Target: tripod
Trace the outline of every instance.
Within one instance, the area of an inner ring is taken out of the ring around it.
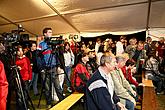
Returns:
[[[13,73],[15,74],[15,79],[16,85],[17,91],[16,89],[18,101],[19,108],[20,107],[23,109],[28,110],[28,101],[29,101],[33,109],[34,110],[36,109],[34,107],[32,101],[29,95],[27,90],[25,89],[23,85],[24,85],[24,84],[20,76],[17,66],[12,66],[11,68]],[[26,100],[25,95],[27,95],[27,99]]]
[[[10,66],[11,71],[11,75],[12,75],[10,79],[11,79],[9,84],[10,84],[10,86],[12,85],[12,81],[14,81],[14,86],[16,94],[16,100],[17,104],[16,105],[16,109],[23,110],[28,110],[28,104],[30,103],[33,110],[35,110],[34,106],[33,105],[32,101],[28,93],[27,89],[25,89],[25,83],[22,79],[20,74],[19,69],[15,63],[16,52],[13,52],[13,54],[11,53],[10,52],[8,53],[12,55],[10,55],[11,57],[11,65],[12,65],[14,66]],[[9,98],[10,100],[11,92],[11,91],[9,91]]]
[[[54,81],[57,80],[59,74],[55,74],[54,71],[51,70],[58,68],[56,67],[54,68],[49,67],[51,68],[46,68],[45,71],[44,69],[42,73],[45,75],[43,79],[44,79],[43,82],[42,86],[41,93],[38,105],[38,107],[40,106],[40,102],[42,95],[44,87],[46,90],[45,85],[45,84],[49,79],[49,92],[45,93],[50,95],[49,97],[50,99],[47,98],[47,100],[49,100],[52,98],[53,97],[50,97],[53,92],[52,91],[52,84],[54,85],[57,95],[60,101],[64,99],[63,92],[62,94],[62,89],[58,89],[62,87],[59,87],[60,85],[56,83],[59,83],[59,81]],[[51,53],[49,57],[48,64],[51,64],[54,56],[55,56],[56,60],[56,62],[57,60],[59,64],[58,65],[61,65],[62,67],[63,70],[64,68],[64,73],[67,75],[65,71],[65,69],[62,64],[62,61],[59,57],[59,50],[58,52],[57,48],[55,48],[52,53]],[[68,75],[67,78],[69,81]],[[56,65],[57,66],[57,63]]]

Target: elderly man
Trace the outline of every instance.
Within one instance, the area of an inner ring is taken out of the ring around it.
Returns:
[[[129,93],[129,92],[136,97],[136,93],[132,88],[128,82],[125,78],[123,74],[121,69],[125,64],[125,58],[122,56],[117,56],[116,59],[117,65],[117,69],[113,71],[111,75],[112,77],[112,79],[114,83],[114,87],[116,95],[120,97],[121,103],[125,105],[128,110],[134,110],[134,106],[136,105],[136,101],[135,100]]]
[[[87,83],[86,94],[87,110],[118,110],[119,107],[121,110],[125,110],[125,106],[124,105],[120,103],[120,99],[117,96],[114,91],[114,84],[110,75],[107,75],[111,73],[110,72],[114,70],[115,66],[115,58],[112,57],[108,55],[103,55],[100,60],[100,65],[99,67],[93,75],[88,81]]]

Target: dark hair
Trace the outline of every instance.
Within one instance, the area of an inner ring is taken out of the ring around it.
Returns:
[[[29,46],[32,47],[33,44],[36,44],[37,47],[37,43],[35,42],[31,42]]]
[[[77,61],[76,64],[79,64],[77,63],[82,62],[82,58],[88,55],[87,53],[81,52],[80,52],[77,57]]]
[[[131,59],[129,59],[127,60],[125,65],[128,67],[130,65],[131,66],[135,65],[135,62]]]
[[[100,45],[98,51],[99,52],[103,52],[104,54],[104,45]]]
[[[70,49],[66,51],[65,49],[68,44],[69,46],[70,48],[70,46],[69,42],[65,42],[64,45],[64,52],[68,52],[67,51],[71,52]]]
[[[43,36],[45,32],[46,34],[48,30],[52,30],[52,28],[44,28],[43,31]]]
[[[97,37],[96,42],[101,41],[101,40],[102,39],[98,38]]]
[[[138,44],[143,44],[144,46],[144,41],[139,41]]]
[[[152,51],[152,49],[148,54],[148,59],[152,57],[156,58],[156,51]]]
[[[126,36],[122,36],[121,35],[120,40],[124,39],[123,40],[127,39],[126,38]]]
[[[157,46],[156,48],[156,43],[158,43],[158,41],[152,41],[151,46],[152,49],[156,50]]]

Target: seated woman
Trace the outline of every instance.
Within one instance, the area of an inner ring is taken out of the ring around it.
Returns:
[[[133,84],[136,88],[138,86],[138,82],[136,80],[132,75],[132,70],[134,70],[135,64],[135,62],[133,60],[129,59],[128,61],[127,59],[125,66],[121,68],[122,72],[123,72],[124,76],[130,84]]]
[[[74,70],[73,75],[71,80],[72,84],[72,86],[74,89],[74,91],[81,92],[85,93],[83,92],[85,92],[86,83],[90,76],[89,72],[87,71],[86,64],[88,60],[89,62],[89,59],[88,54],[83,53],[84,54],[80,54],[78,57],[79,62],[76,66]]]
[[[165,77],[164,75],[160,73],[158,68],[159,62],[158,62],[154,53],[149,53],[148,58],[147,62],[146,60],[145,71],[146,69],[145,73],[145,77],[148,79],[152,80],[154,85],[156,87],[156,91],[158,95],[159,94],[162,92],[163,88],[163,82],[161,78]]]

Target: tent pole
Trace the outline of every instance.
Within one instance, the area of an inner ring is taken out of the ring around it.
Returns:
[[[150,17],[151,5],[151,0],[148,0],[148,9],[147,18],[146,29],[148,32],[149,27]]]
[[[61,14],[59,14],[61,13],[57,11],[55,7],[53,7],[51,3],[46,0],[42,0],[56,13],[68,24],[79,33],[81,32],[72,24]]]

